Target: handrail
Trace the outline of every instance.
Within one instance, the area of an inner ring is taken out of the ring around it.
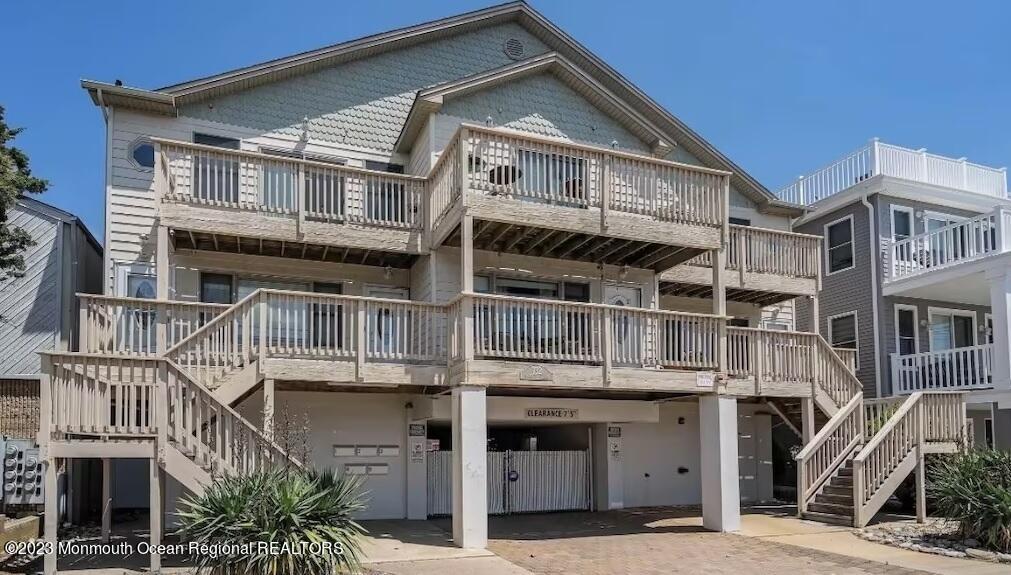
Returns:
[[[902,355],[894,353],[890,354],[893,388],[895,394],[906,394],[919,391],[946,391],[964,389],[976,389],[993,387],[993,344],[988,344]]]
[[[813,278],[817,279],[820,273],[821,237],[813,235],[759,227],[730,224],[726,264],[726,269],[744,272],[765,273],[794,277]],[[708,251],[686,262],[687,266],[712,267],[711,255]]]
[[[829,421],[796,456],[798,475],[798,505],[800,513],[804,513],[809,503],[829,478],[831,478],[863,440],[864,425],[863,395],[860,391],[832,417]]]
[[[843,424],[843,418],[838,414],[846,414],[855,410],[857,406],[862,405],[863,399],[863,395],[861,391],[851,399],[846,405],[841,408],[837,414],[826,423],[811,440],[795,457],[795,459],[800,459],[808,457],[818,448],[821,443],[824,443],[828,436],[840,426]]]

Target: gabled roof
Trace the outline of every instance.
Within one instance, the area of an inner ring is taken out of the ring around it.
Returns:
[[[350,61],[360,59],[488,26],[509,22],[518,23],[579,71],[639,115],[644,125],[651,125],[667,136],[666,141],[680,145],[704,165],[733,172],[732,181],[734,187],[768,211],[795,217],[804,212],[802,207],[779,200],[768,190],[690,128],[650,98],[615,70],[521,0],[334,45],[203,78],[152,90],[146,90],[91,81],[82,81],[96,105],[109,104],[174,115],[179,107]]]
[[[69,212],[42,201],[27,196],[23,196],[17,199],[16,204],[20,209],[41,214],[46,217],[56,220],[62,221],[78,227],[89,242],[99,254],[103,254],[103,249],[101,245],[88,228],[81,218]]]
[[[648,143],[658,155],[663,156],[672,149],[662,131],[583,71],[562,56],[554,52],[550,52],[492,70],[420,90],[416,97],[394,149],[401,152],[409,151],[430,113],[438,112],[446,100],[468,95],[525,77],[543,73],[551,73],[615,119],[642,141]]]

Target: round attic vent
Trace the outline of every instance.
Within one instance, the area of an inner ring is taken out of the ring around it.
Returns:
[[[504,52],[511,60],[519,60],[524,56],[525,48],[521,40],[514,38],[508,38],[504,44]]]

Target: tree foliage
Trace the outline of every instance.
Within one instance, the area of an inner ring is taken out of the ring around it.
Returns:
[[[27,193],[37,194],[47,190],[48,181],[33,176],[29,166],[29,160],[26,154],[12,145],[12,141],[23,129],[7,127],[4,117],[4,108],[0,105],[0,280],[23,275],[25,265],[23,252],[34,243],[28,231],[9,223],[9,215],[17,200]]]

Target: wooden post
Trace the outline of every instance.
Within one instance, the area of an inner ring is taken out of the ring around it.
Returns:
[[[804,446],[808,445],[816,433],[815,410],[815,401],[813,397],[810,398],[801,398],[802,442]]]
[[[154,403],[155,419],[157,429],[156,462],[159,466],[164,464],[166,459],[166,451],[168,447],[169,427],[169,418],[168,414],[170,406],[169,399],[168,366],[166,361],[160,361],[157,368],[157,399]]]
[[[169,299],[169,252],[170,248],[168,227],[160,224],[157,229],[156,256],[156,300],[161,303],[156,304],[156,352],[160,357],[167,349],[167,309],[164,303]]]
[[[811,309],[812,333],[820,336],[820,304],[818,295],[811,295]]]
[[[38,430],[37,441],[40,447],[40,458],[44,463],[45,467],[44,492],[44,539],[51,551],[44,556],[44,575],[55,575],[57,568],[57,533],[59,520],[58,509],[57,461],[53,458],[50,452],[51,427],[53,406],[51,389],[52,369],[53,357],[48,355],[41,355],[39,432]]]
[[[864,526],[863,514],[864,492],[865,488],[864,483],[864,462],[859,459],[853,459],[853,526],[858,528]]]
[[[261,292],[254,304],[258,314],[258,338],[257,345],[258,349],[257,354],[259,371],[263,372],[263,362],[267,356],[267,349],[268,339],[267,324],[269,313],[269,305],[267,296]]]
[[[297,211],[296,228],[296,235],[300,240],[303,236],[303,231],[305,220],[305,166],[300,161],[297,165],[294,203]]]
[[[473,242],[473,216],[466,212],[461,219],[461,290],[464,294],[461,304],[462,341],[461,339],[462,360],[466,363],[474,359],[474,306],[472,297],[474,285]]]
[[[607,231],[608,226],[608,219],[610,208],[611,184],[611,164],[610,155],[605,155],[602,160],[603,165],[602,170],[601,179],[598,183],[600,196],[600,214],[601,232]]]
[[[798,517],[802,517],[807,510],[806,489],[807,480],[805,460],[798,459],[796,460],[797,470],[797,487]]]
[[[90,331],[88,321],[89,304],[90,300],[87,295],[78,294],[79,315],[77,351],[82,352],[90,352],[89,345],[89,339]]]
[[[163,472],[157,459],[151,459],[149,467],[150,471],[150,498],[149,502],[150,514],[150,534],[149,541],[151,545],[150,560],[150,573],[160,573],[161,565],[161,557],[157,548],[162,542],[163,516]]]
[[[746,283],[746,263],[748,260],[746,249],[746,228],[742,228],[738,230],[737,239],[737,244],[736,248],[737,252],[737,262],[740,286],[743,288]]]
[[[273,440],[273,421],[275,410],[275,379],[264,379],[263,384],[263,433],[269,439]]]
[[[716,349],[717,371],[721,374],[725,374],[727,370],[727,322],[725,318],[726,314],[726,282],[725,278],[726,272],[725,268],[726,260],[726,247],[711,251],[712,273],[713,304],[712,313],[722,317],[718,321]]]
[[[926,415],[925,403],[921,395],[914,408],[916,420],[916,454],[917,460],[915,473],[916,475],[916,510],[918,523],[924,523],[927,515],[926,505],[925,482],[925,459],[924,454],[926,443],[925,439],[926,425],[925,419]]]
[[[111,527],[112,501],[111,493],[112,467],[110,458],[102,458],[102,503],[101,526],[101,542],[108,543],[110,539]]]
[[[457,170],[459,174],[460,190],[460,205],[465,208],[467,204],[467,191],[471,177],[470,170],[470,131],[466,126],[462,126],[459,131]]]
[[[364,373],[365,363],[367,352],[367,339],[368,335],[366,327],[368,318],[367,311],[367,303],[360,300],[356,302],[356,336],[355,373],[356,381],[360,383],[365,380]]]
[[[603,358],[602,378],[604,387],[609,386],[612,380],[613,356],[613,314],[610,308],[603,309],[603,323],[601,337],[601,351]]]
[[[765,331],[752,331],[753,340],[752,351],[755,387],[755,395],[762,395],[763,378],[765,362],[764,352],[765,346]]]

